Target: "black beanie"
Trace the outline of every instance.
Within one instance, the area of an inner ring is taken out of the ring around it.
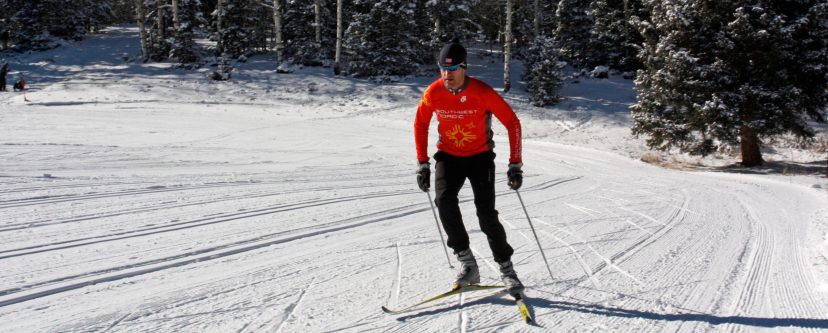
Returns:
[[[459,64],[465,64],[466,60],[467,53],[465,48],[459,43],[459,39],[454,38],[451,43],[444,45],[440,53],[438,60],[440,65],[447,66]]]

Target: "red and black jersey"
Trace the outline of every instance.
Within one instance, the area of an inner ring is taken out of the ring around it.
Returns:
[[[455,156],[470,156],[493,150],[494,146],[491,118],[493,114],[508,130],[510,149],[510,163],[522,163],[521,140],[521,123],[512,109],[495,90],[485,83],[475,78],[466,77],[466,87],[461,92],[454,94],[445,87],[442,78],[435,81],[426,89],[419,104],[414,124],[414,129],[417,159],[421,162],[428,161],[428,130],[433,115],[437,115],[439,140],[436,149]]]

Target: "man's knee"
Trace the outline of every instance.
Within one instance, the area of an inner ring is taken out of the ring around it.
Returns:
[[[480,220],[482,225],[483,224],[499,223],[499,221],[498,217],[499,213],[498,211],[494,209],[490,209],[486,210],[478,209],[477,212],[477,216]]]
[[[438,194],[435,199],[435,204],[439,207],[448,207],[455,206],[459,204],[459,199],[455,196],[442,194]]]

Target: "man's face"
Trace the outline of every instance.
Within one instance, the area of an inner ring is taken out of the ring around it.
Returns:
[[[445,85],[447,88],[454,89],[461,87],[464,82],[465,74],[465,68],[461,67],[457,67],[454,71],[449,68],[441,67],[440,72]]]

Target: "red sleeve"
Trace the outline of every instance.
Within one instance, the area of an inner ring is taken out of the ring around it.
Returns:
[[[428,133],[430,124],[433,114],[433,110],[430,101],[430,89],[427,89],[423,95],[418,106],[414,124],[414,131],[415,141],[417,160],[420,162],[426,162],[429,160],[428,151]]]
[[[495,116],[506,128],[508,132],[510,151],[509,163],[522,163],[522,134],[520,121],[513,110],[503,98],[493,89],[489,89],[488,100],[492,112]]]

